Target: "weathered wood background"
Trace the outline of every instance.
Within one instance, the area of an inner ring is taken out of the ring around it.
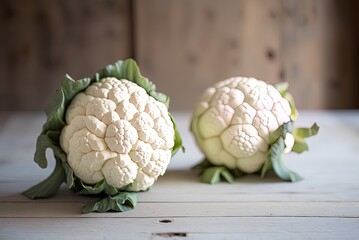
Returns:
[[[97,70],[118,59],[133,57],[138,61],[143,74],[155,82],[159,90],[171,96],[171,108],[175,110],[190,110],[201,92],[209,85],[215,82],[234,75],[252,76],[271,82],[288,81],[299,108],[359,108],[359,22],[359,1],[321,0],[159,0],[77,0],[1,0],[0,8],[0,110],[42,110],[59,84],[64,74],[68,73],[75,78],[91,75]]]

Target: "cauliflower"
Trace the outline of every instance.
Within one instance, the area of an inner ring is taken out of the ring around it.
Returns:
[[[104,179],[110,185],[119,189],[126,189],[132,191],[140,191],[148,189],[160,175],[164,174],[171,157],[171,151],[174,144],[174,128],[165,105],[147,94],[145,90],[134,83],[124,79],[119,80],[115,78],[104,78],[88,87],[85,91],[78,94],[70,104],[66,113],[66,125],[63,129],[60,138],[60,144],[67,156],[67,161],[77,177],[87,184],[94,184]]]
[[[31,198],[46,197],[54,195],[62,182],[66,181],[70,189],[81,194],[97,194],[104,193],[109,196],[96,203],[88,204],[82,211],[86,213],[93,211],[103,212],[108,210],[123,211],[132,209],[138,200],[132,192],[145,191],[154,184],[158,177],[164,174],[172,156],[182,145],[181,139],[172,118],[167,109],[169,101],[167,96],[155,91],[155,86],[147,79],[142,77],[134,60],[130,59],[107,66],[92,78],[82,79],[75,81],[67,75],[61,88],[46,111],[48,118],[38,139],[34,160],[42,167],[46,167],[47,163],[45,154],[46,148],[52,148],[56,159],[56,166],[52,175],[43,182],[26,191],[25,195]]]
[[[231,179],[229,175],[231,170],[238,170],[242,173],[253,173],[261,170],[271,153],[270,149],[273,142],[271,136],[277,130],[281,131],[285,128],[281,138],[283,141],[281,152],[290,153],[295,144],[294,136],[291,134],[292,130],[290,125],[296,117],[296,111],[291,98],[285,88],[282,95],[275,87],[262,81],[253,78],[239,77],[235,77],[220,82],[205,90],[197,106],[194,111],[191,123],[191,129],[199,147],[205,155],[207,162],[203,168],[208,168],[211,166],[221,166],[221,169],[227,173],[221,174],[229,177],[226,179]],[[211,172],[213,173],[203,181],[211,182],[214,174],[220,174],[220,170]],[[293,173],[292,180],[299,180],[299,176]],[[268,169],[268,164],[263,173]]]

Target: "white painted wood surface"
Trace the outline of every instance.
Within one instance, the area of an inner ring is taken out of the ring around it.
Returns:
[[[202,156],[198,150],[188,130],[189,120],[189,113],[174,113],[186,147],[186,154],[180,153],[173,159],[165,176],[161,177],[149,192],[139,193],[139,202],[134,211],[119,213],[102,213],[80,214],[80,210],[83,205],[94,198],[75,195],[64,186],[55,197],[49,199],[29,200],[19,193],[46,177],[52,171],[53,163],[45,170],[40,169],[32,160],[36,137],[40,130],[44,119],[44,114],[31,112],[0,113],[0,239],[302,239],[358,239],[359,233],[359,111],[302,111],[297,125],[309,126],[315,120],[321,127],[319,135],[309,140],[311,151],[300,155],[286,155],[286,165],[304,177],[303,181],[295,183],[281,182],[272,174],[262,180],[256,174],[238,179],[232,184],[222,183],[215,185],[209,185],[198,182],[196,172],[189,170],[192,165],[201,160]]]

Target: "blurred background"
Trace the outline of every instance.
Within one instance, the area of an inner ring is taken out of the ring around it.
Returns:
[[[316,109],[359,108],[359,1],[323,0],[132,0],[0,0],[0,110],[42,110],[58,87],[65,73],[70,74],[75,79],[89,76],[106,65],[121,59],[131,57],[137,60],[143,74],[156,84],[158,90],[171,96],[171,110],[191,110],[200,93],[209,85],[232,76],[251,76],[271,82],[288,81],[292,92],[299,108]]]

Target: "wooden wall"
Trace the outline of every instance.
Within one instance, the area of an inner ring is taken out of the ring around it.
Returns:
[[[1,0],[0,5],[0,110],[23,109],[42,109],[66,72],[75,77],[87,76],[107,64],[119,59],[130,57],[137,59],[144,75],[156,83],[159,90],[168,94],[171,98],[171,108],[175,110],[190,110],[198,96],[208,85],[231,76],[252,76],[271,82],[288,81],[299,108],[359,108],[359,25],[359,5],[358,1],[322,0],[135,0],[79,0],[75,1],[67,0]]]
[[[64,74],[68,73],[75,78],[88,77],[100,68],[118,59],[130,57],[132,53],[132,40],[131,35],[132,27],[130,3],[126,0],[107,0],[99,1],[89,0],[0,0],[0,76],[1,80],[0,95],[0,110],[22,110],[43,109],[54,92],[59,86]]]

